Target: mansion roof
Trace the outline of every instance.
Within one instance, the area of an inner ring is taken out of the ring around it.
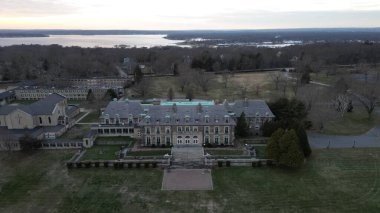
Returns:
[[[178,105],[174,102],[172,105],[166,104],[143,104],[139,101],[111,101],[102,114],[101,118],[117,119],[140,118],[140,124],[145,125],[155,125],[160,124],[165,125],[166,123],[184,125],[204,124],[213,125],[222,124],[224,125],[229,124],[233,125],[236,122],[229,116],[239,116],[244,111],[247,117],[266,117],[273,118],[274,116],[265,101],[257,100],[242,100],[231,103],[219,104],[209,105],[211,104],[204,105],[203,106],[199,100],[197,105],[186,104],[182,105]]]

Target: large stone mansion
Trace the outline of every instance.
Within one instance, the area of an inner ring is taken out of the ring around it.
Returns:
[[[105,137],[110,136],[129,136],[135,138],[140,139],[142,146],[199,145],[205,144],[226,145],[234,145],[234,130],[236,123],[236,118],[244,112],[249,123],[252,133],[259,134],[261,125],[266,121],[270,121],[275,117],[265,102],[261,100],[242,100],[230,103],[226,101],[221,104],[216,104],[212,101],[202,101],[198,100],[192,101],[180,100],[172,102],[156,100],[146,104],[141,101],[136,101],[127,100],[123,101],[114,101],[110,102],[101,115],[99,125],[93,126],[90,133],[84,139],[84,146],[91,147],[94,141],[97,136]]]

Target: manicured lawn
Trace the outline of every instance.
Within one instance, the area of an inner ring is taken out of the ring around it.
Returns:
[[[217,149],[205,149],[206,152],[212,155],[243,155],[244,153],[245,152],[241,149],[219,149],[215,148]]]
[[[352,149],[332,150],[314,150],[312,157],[302,169],[294,171],[269,167],[253,168],[249,167],[215,168],[212,172],[214,187],[214,191],[185,191],[181,192],[161,191],[162,171],[158,169],[130,169],[116,170],[112,168],[104,169],[75,169],[68,171],[63,162],[71,157],[74,151],[40,151],[30,156],[25,154],[17,153],[10,155],[0,152],[0,212],[142,212],[335,212],[378,212],[380,208],[379,178],[380,149]]]
[[[117,156],[114,154],[119,151],[121,146],[119,145],[98,145],[100,146],[95,146],[91,148],[85,150],[87,151],[81,159],[82,161],[87,160],[112,160],[117,159]]]
[[[90,113],[80,121],[78,122],[83,123],[95,123],[99,122],[99,114],[96,112],[92,112]]]
[[[254,146],[256,150],[256,158],[266,159],[267,157],[266,150],[266,146]]]
[[[60,137],[60,139],[72,139],[79,140],[83,139],[83,138],[88,132],[91,128],[91,125],[74,125],[73,127]]]
[[[379,115],[374,112],[371,119],[368,119],[368,116],[363,107],[359,106],[355,107],[353,113],[346,113],[343,118],[341,117],[329,122],[325,126],[324,133],[328,134],[347,135],[357,135],[364,134],[377,125],[380,124],[380,119]]]
[[[170,149],[166,149],[168,150],[158,150],[144,151],[128,152],[127,156],[162,156],[166,154],[170,154]]]

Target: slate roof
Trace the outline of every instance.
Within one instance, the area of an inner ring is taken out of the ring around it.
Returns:
[[[246,117],[256,117],[257,112],[258,113],[260,117],[269,117],[274,118],[275,116],[274,115],[264,100],[239,100],[233,103],[226,104],[226,107],[230,113],[234,113],[236,117],[237,116],[240,116],[242,112],[244,112]]]
[[[29,105],[9,105],[1,107],[0,108],[0,115],[6,115],[18,109],[23,111],[31,115],[51,115],[57,103],[65,99],[65,97],[61,95],[54,93],[45,98],[33,103]]]
[[[115,118],[117,113],[118,114],[120,118],[128,118],[130,113],[131,114],[135,117],[140,114],[144,113],[144,111],[140,102],[132,101],[111,101],[106,108],[101,117],[103,117],[108,114],[110,118]]]
[[[9,98],[13,96],[14,96],[16,95],[12,92],[14,91],[8,91],[0,93],[0,100],[3,100]]]

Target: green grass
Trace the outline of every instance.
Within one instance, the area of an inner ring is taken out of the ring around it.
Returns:
[[[380,186],[379,181],[380,149],[345,149],[337,150],[314,150],[312,158],[299,170],[289,170],[265,167],[259,168],[244,167],[216,168],[212,171],[214,191],[185,191],[181,192],[161,191],[162,171],[158,169],[130,169],[116,170],[112,168],[104,169],[75,169],[68,171],[64,165],[64,161],[71,157],[74,151],[40,151],[30,156],[25,154],[17,153],[10,154],[0,153],[0,212],[140,212],[335,212],[378,212],[380,208]]]
[[[127,156],[162,156],[166,154],[170,154],[170,149],[166,149],[168,150],[156,150],[146,151],[142,151],[128,152]]]
[[[364,134],[377,125],[380,124],[380,117],[374,112],[371,119],[368,119],[368,115],[362,107],[355,107],[353,113],[346,113],[343,118],[341,117],[332,121],[328,122],[325,126],[324,133],[328,134],[341,135],[357,135]]]
[[[90,113],[80,121],[78,122],[83,123],[95,123],[99,122],[99,114],[96,112],[92,112]]]
[[[62,139],[66,139],[79,140],[83,139],[83,138],[91,128],[91,125],[75,125],[64,134],[59,138]]]
[[[266,159],[267,158],[266,147],[267,146],[254,146],[256,150],[256,158]]]
[[[119,145],[98,145],[100,146],[95,146],[91,148],[85,150],[87,151],[81,159],[82,161],[89,160],[114,160],[117,158],[115,154],[115,153],[119,151],[121,146]]]
[[[244,153],[245,152],[241,149],[206,149],[205,151],[210,154],[213,155],[243,155]]]

